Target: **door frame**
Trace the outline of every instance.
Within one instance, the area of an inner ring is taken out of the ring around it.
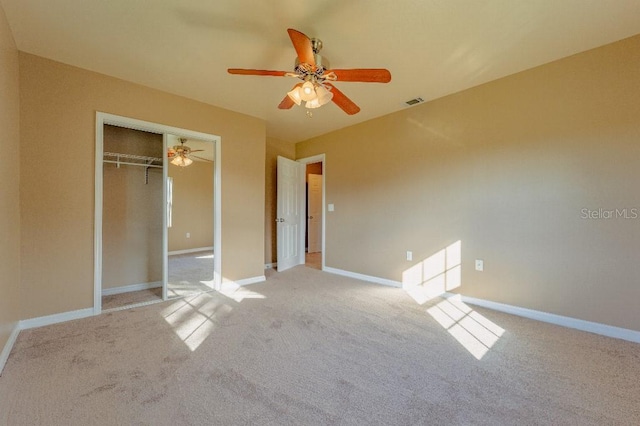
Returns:
[[[322,163],[322,228],[321,239],[322,237],[321,246],[321,267],[324,271],[326,266],[325,260],[326,258],[326,158],[325,153],[299,159],[295,160],[305,165],[305,176],[306,174],[306,165],[314,163]],[[306,234],[306,215],[303,219],[304,225],[304,231]],[[305,193],[305,203],[308,203],[307,197],[309,196]]]
[[[96,111],[95,160],[95,189],[94,212],[94,300],[93,315],[99,315],[102,311],[102,253],[103,177],[104,124],[111,125],[163,135],[163,153],[167,151],[167,134],[206,141],[214,143],[214,215],[213,219],[214,225],[214,289],[219,290],[222,282],[221,259],[222,246],[221,229],[221,201],[222,197],[221,172],[221,146],[222,142],[220,136],[160,124]],[[168,261],[167,195],[167,187],[168,165],[167,157],[163,155],[163,237],[162,241],[163,263],[163,299],[167,301]]]

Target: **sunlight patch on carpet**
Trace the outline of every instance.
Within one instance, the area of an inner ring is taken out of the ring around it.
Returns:
[[[230,306],[205,294],[201,294],[192,298],[185,298],[174,302],[161,312],[165,320],[172,328],[174,332],[185,344],[191,351],[195,351],[213,332],[217,327],[218,319],[229,314],[233,308]]]
[[[232,282],[224,282],[219,292],[219,293],[237,302],[241,302],[245,299],[264,299],[267,297],[262,294],[249,290],[245,287]]]
[[[426,311],[445,329],[466,349],[478,360],[482,359],[486,353],[490,350],[503,334],[506,331],[461,301],[459,296],[452,296],[440,302]]]

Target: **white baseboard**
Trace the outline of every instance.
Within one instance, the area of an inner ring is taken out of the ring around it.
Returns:
[[[277,262],[273,262],[275,263],[269,263],[265,264],[265,270],[268,269],[273,269],[277,267]]]
[[[323,271],[335,274],[357,279],[374,283],[388,286],[397,287],[402,287],[402,283],[397,281],[366,275],[352,272],[330,267],[323,267]]]
[[[636,343],[640,343],[640,331],[607,325],[544,312],[485,300],[452,293],[445,293],[443,297],[450,297],[455,296],[460,297],[463,302],[527,318],[562,326],[614,338],[630,341]],[[323,271],[352,278],[379,284],[395,287],[403,287],[401,282],[352,272],[330,267],[324,267]]]
[[[106,296],[124,293],[144,290],[162,287],[162,281],[158,281],[154,282],[135,284],[124,286],[109,288],[102,288],[102,296]]]
[[[6,343],[3,349],[0,353],[0,376],[1,374],[19,334],[20,330],[20,326],[19,322],[16,322]]]
[[[168,256],[193,253],[205,251],[213,251],[214,247],[203,247],[199,248],[196,248],[188,249],[173,251],[168,252]]]
[[[263,276],[258,276],[244,279],[235,281],[235,283],[239,286],[244,286],[262,282],[266,281],[266,276],[262,275]]]
[[[89,317],[94,315],[94,308],[87,308],[78,310],[45,316],[29,319],[19,321],[19,327],[21,330],[39,327],[63,322],[78,319]]]
[[[450,297],[459,296],[463,302],[522,317],[562,326],[614,338],[630,341],[636,343],[640,343],[640,331],[622,328],[578,319],[549,313],[485,300],[452,293],[445,293],[444,297]]]

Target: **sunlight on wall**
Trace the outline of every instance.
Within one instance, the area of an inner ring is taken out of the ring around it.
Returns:
[[[462,283],[461,268],[462,264],[461,241],[459,240],[404,271],[402,277],[402,287],[418,304],[422,305],[433,299],[441,297],[450,290],[460,287]],[[428,308],[427,312],[465,348],[479,361],[506,331],[472,309],[461,301],[460,295],[453,295]]]
[[[440,302],[426,311],[445,329],[466,349],[479,361],[499,339],[504,334],[505,330],[475,311],[467,305],[461,301],[459,295],[455,295]]]
[[[402,285],[404,290],[419,304],[423,304],[432,299],[441,295],[447,291],[460,287],[461,283],[461,241],[459,240],[454,243],[432,255],[403,272],[402,277]]]

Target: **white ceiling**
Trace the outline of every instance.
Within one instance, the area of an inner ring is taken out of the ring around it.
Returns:
[[[640,33],[640,0],[247,0],[0,0],[20,50],[250,115],[266,120],[268,136],[295,142],[403,109],[404,101],[417,97],[430,100],[589,49]],[[293,28],[324,41],[322,53],[335,68],[388,68],[393,80],[388,84],[336,82],[336,86],[361,107],[361,113],[349,117],[333,103],[315,110],[309,119],[303,106],[281,111],[276,107],[296,80],[288,78],[228,75],[227,68],[248,68],[292,71],[295,55],[286,28]]]

